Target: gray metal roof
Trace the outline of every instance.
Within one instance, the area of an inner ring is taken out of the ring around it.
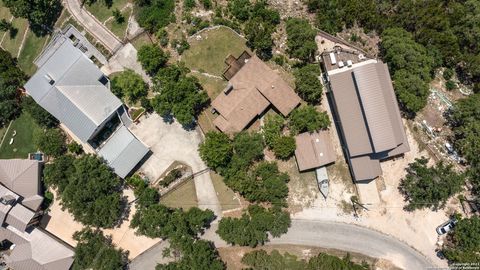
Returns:
[[[26,228],[29,223],[35,215],[35,213],[22,205],[17,203],[12,208],[9,212],[6,219],[6,223],[20,231],[25,231]]]
[[[11,226],[0,227],[0,234],[1,238],[10,240],[15,246],[9,255],[5,256],[5,260],[8,266],[16,270],[69,270],[73,262],[74,252],[72,248],[58,241],[43,230],[36,228],[28,232],[24,231],[20,231]]]
[[[387,74],[377,71],[378,64],[374,65],[367,65],[356,68],[353,72],[357,88],[361,101],[361,103],[368,127],[369,132],[374,150],[374,152],[380,152],[395,148],[397,145],[392,121],[387,106],[391,105],[391,100],[387,101],[382,90],[381,80],[385,80],[379,76],[384,76]]]
[[[340,122],[342,132],[347,149],[349,162],[356,181],[373,179],[382,174],[379,161],[383,159],[407,152],[409,148],[400,113],[394,92],[387,65],[381,62],[362,63],[364,64],[338,71],[333,74],[329,74],[330,84],[336,112]]]
[[[55,44],[49,46],[48,49],[54,52],[45,52],[38,70],[26,84],[25,89],[32,96],[36,102],[48,111],[60,121],[66,125],[81,141],[87,142],[101,124],[122,105],[121,101],[109,91],[109,84],[104,85],[98,80],[104,75],[93,62],[89,59],[77,48],[75,48],[71,40],[65,37],[59,37],[54,40]]]
[[[23,204],[32,210],[36,211],[44,199],[40,196],[41,192],[40,180],[41,170],[39,162],[34,160],[18,159],[7,159],[9,160],[0,159],[0,182],[6,187],[17,194],[23,197]]]
[[[108,140],[99,150],[98,154],[105,159],[108,165],[113,168],[116,174],[123,178],[127,176],[131,171],[143,158],[150,150],[132,134],[123,124]]]

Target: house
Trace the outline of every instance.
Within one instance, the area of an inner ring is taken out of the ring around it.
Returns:
[[[248,52],[244,52],[237,58],[230,55],[226,60],[228,66],[223,76],[229,81],[227,86],[212,103],[212,107],[219,115],[214,121],[214,125],[220,130],[225,133],[231,134],[242,131],[267,109],[271,105],[282,114],[286,116],[300,103],[300,99],[291,87],[274,71],[255,55],[251,56]]]
[[[73,262],[74,252],[71,247],[58,240],[47,232],[34,226],[38,223],[38,220],[40,215],[39,208],[43,200],[41,193],[41,165],[38,161],[32,160],[10,159],[12,160],[0,160],[0,217],[2,224],[0,227],[0,239],[4,247],[9,245],[9,249],[4,255],[4,260],[8,267],[17,270],[69,270]]]
[[[328,83],[328,88],[333,111],[351,173],[357,183],[363,182],[368,183],[382,175],[381,161],[406,153],[410,150],[401,118],[397,101],[394,92],[387,65],[375,59],[368,59],[362,55],[358,55],[348,52],[337,51],[324,53],[322,57]]]
[[[335,152],[331,143],[331,139],[329,135],[329,132],[325,130],[315,132],[311,133],[307,132],[299,134],[295,137],[296,145],[295,155],[297,163],[298,168],[300,172],[315,169],[335,162],[336,158]]]
[[[58,33],[54,36],[52,41],[35,61],[38,70],[25,85],[26,92],[41,106],[61,122],[63,128],[84,146],[103,157],[109,166],[122,178],[126,177],[148,153],[149,149],[128,130],[131,120],[124,105],[110,90],[110,81],[99,69],[92,60],[98,58],[99,53],[81,34],[74,31],[69,27],[64,32]]]

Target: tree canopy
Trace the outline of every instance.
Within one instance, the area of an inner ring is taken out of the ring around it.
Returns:
[[[153,88],[158,94],[153,98],[152,103],[154,110],[163,117],[168,118],[172,116],[176,118],[179,123],[186,127],[190,127],[194,125],[199,114],[209,102],[209,98],[207,94],[203,89],[196,77],[186,75],[189,71],[188,69],[177,65],[171,65],[161,70],[155,78]]]
[[[138,59],[141,64],[143,68],[149,75],[154,76],[161,68],[165,66],[168,60],[169,55],[162,50],[159,46],[154,44],[152,45],[143,45],[138,51]]]
[[[408,165],[407,174],[400,182],[399,189],[404,195],[407,202],[405,209],[411,211],[416,209],[429,208],[436,210],[440,208],[443,208],[447,200],[456,193],[460,192],[465,180],[463,175],[457,173],[453,170],[452,165],[446,165],[441,162],[435,166],[431,167],[427,167],[428,159],[423,157]]]
[[[201,157],[210,168],[217,170],[220,168],[225,168],[228,164],[231,158],[233,151],[233,147],[229,138],[226,134],[218,132],[208,132],[205,136],[205,141],[199,145],[199,152]]]
[[[370,269],[367,263],[363,263],[360,265],[352,262],[348,253],[344,258],[341,258],[323,253],[320,253],[307,261],[298,259],[295,255],[292,255],[287,252],[282,255],[277,250],[273,250],[269,255],[265,250],[255,250],[244,255],[241,261],[253,270],[274,269],[305,270],[366,270]]]
[[[266,209],[258,205],[250,205],[246,213],[243,214],[241,218],[235,218],[227,217],[220,220],[217,232],[221,238],[230,244],[254,247],[268,241],[268,232],[274,237],[278,237],[283,234],[286,233],[291,222],[288,212],[284,212],[278,207],[274,207],[270,209]]]
[[[111,90],[117,97],[121,98],[126,96],[130,101],[135,102],[142,97],[145,97],[148,93],[148,89],[146,84],[143,80],[141,76],[136,73],[132,70],[128,69],[128,70],[122,72],[114,77],[111,81]]]
[[[288,48],[287,51],[291,57],[300,59],[302,61],[307,62],[311,62],[314,60],[315,54],[317,50],[317,46],[315,42],[316,31],[312,27],[307,20],[296,18],[291,18],[286,21],[287,45]]]
[[[318,66],[314,64],[308,64],[294,71],[295,81],[295,90],[300,97],[304,100],[310,104],[316,105],[320,103],[323,91],[323,87],[318,78],[320,71]]]
[[[117,249],[112,243],[111,239],[105,236],[101,230],[94,230],[88,227],[81,231],[77,231],[73,236],[77,243],[75,250],[75,256],[72,268],[73,270],[94,269],[103,270],[124,269],[128,262],[128,253],[121,249]]]
[[[34,0],[36,1],[28,0],[3,0],[4,5],[9,8],[13,16],[18,17],[24,18],[28,20],[31,30],[37,35],[45,35],[51,32],[61,12],[62,8],[61,1],[57,0]]]
[[[305,105],[307,106],[302,106],[293,110],[289,116],[289,127],[293,133],[312,132],[322,129],[325,129],[329,127],[331,123],[327,113],[325,112],[318,112],[315,107],[309,105]]]
[[[272,56],[272,49],[273,45],[272,35],[275,31],[277,26],[280,22],[280,16],[277,11],[269,8],[267,1],[257,1],[253,4],[248,0],[235,0],[229,1],[228,8],[232,15],[241,22],[244,22],[244,28],[243,30],[247,39],[247,44],[250,48],[254,49],[256,53],[261,59],[266,60],[270,59]]]
[[[283,160],[286,160],[291,157],[294,153],[296,149],[296,142],[294,137],[292,136],[280,136],[275,142],[273,147],[273,151],[276,157]]]
[[[443,247],[443,252],[445,256],[449,261],[457,263],[480,263],[480,219],[477,215],[472,217],[459,220],[455,227],[455,229],[449,232],[446,243]]]
[[[46,184],[56,188],[60,196],[62,206],[66,207],[72,214],[76,220],[88,225],[99,227],[113,227],[119,219],[122,211],[121,183],[119,179],[109,167],[98,158],[92,155],[84,155],[76,159],[68,155],[64,155],[54,160],[54,162],[45,166],[44,173],[44,180]]]
[[[32,97],[24,97],[23,100],[22,104],[23,110],[24,110],[31,115],[34,121],[40,126],[44,128],[54,128],[58,126],[59,122],[56,118],[43,108],[35,102]]]
[[[175,13],[173,12],[175,7],[175,0],[135,0],[137,5],[136,10],[136,19],[141,27],[144,28],[152,34],[156,32],[160,29],[166,26],[171,22],[175,20]]]
[[[54,128],[52,129],[41,130],[37,130],[34,134],[34,143],[37,148],[44,153],[49,156],[58,157],[66,152],[66,145],[65,140],[66,138],[63,132],[60,129]]]
[[[17,66],[16,60],[12,57],[10,53],[0,48],[0,127],[2,127],[8,123],[9,121],[15,119],[19,115],[21,111],[20,104],[20,97],[18,89],[23,85],[26,76]]]

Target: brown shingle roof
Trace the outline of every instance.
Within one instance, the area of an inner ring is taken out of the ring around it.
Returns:
[[[296,143],[296,147],[295,154],[299,171],[303,171],[312,169],[316,168],[335,162],[336,156],[332,146],[330,136],[328,131],[320,131],[309,134],[311,133],[306,132],[300,134],[295,137]]]
[[[239,132],[249,124],[271,104],[284,115],[288,115],[300,102],[300,98],[293,90],[276,72],[271,69],[255,55],[247,59],[243,53],[237,60],[233,69],[237,69],[235,73],[231,72],[230,77],[229,85],[232,89],[221,93],[212,103],[213,108],[221,114],[214,122],[217,127],[224,132]],[[243,61],[243,65],[236,63],[241,60]],[[228,62],[233,62],[229,57]]]

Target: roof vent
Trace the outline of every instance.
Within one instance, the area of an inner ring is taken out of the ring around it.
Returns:
[[[53,79],[49,74],[45,74],[44,76],[47,81],[50,85],[53,85],[55,83],[55,79],[54,81]]]
[[[233,91],[233,85],[229,83],[225,89],[223,91],[226,96],[232,89]]]

